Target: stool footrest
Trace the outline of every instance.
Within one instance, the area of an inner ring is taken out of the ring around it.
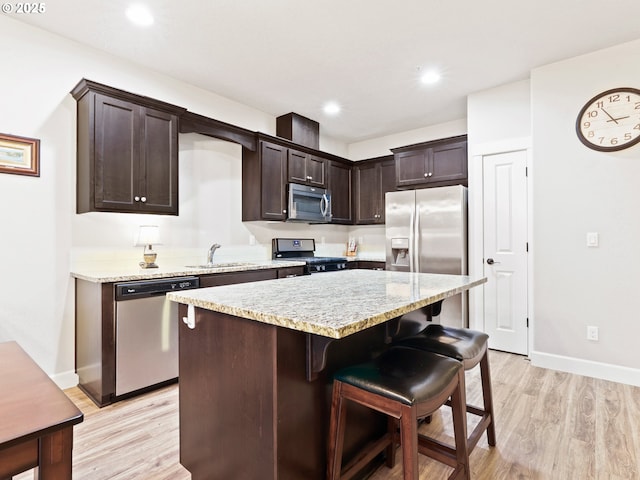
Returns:
[[[487,413],[488,414],[483,415],[480,421],[469,436],[468,441],[468,449],[470,453],[473,450],[482,436],[484,432],[488,427],[492,421],[491,415]],[[490,442],[489,445],[494,446]]]
[[[418,435],[418,449],[419,453],[439,461],[454,468],[458,466],[458,463],[455,449],[443,443],[423,435]]]
[[[345,465],[341,472],[340,477],[341,480],[348,480],[359,471],[379,454],[392,443],[392,437],[390,433],[386,433],[377,440],[371,442],[361,449],[359,453],[350,461]]]
[[[474,449],[484,432],[492,422],[491,414],[488,412],[478,407],[468,404],[466,406],[466,411],[474,415],[482,417],[479,422],[471,433],[468,438],[468,446],[469,454]],[[450,400],[447,400],[444,405],[451,406]],[[495,446],[495,442],[489,442],[489,445]]]
[[[466,408],[467,412],[478,416],[484,416],[487,412],[479,407],[474,406],[467,403]],[[445,405],[450,406],[451,406],[450,400],[445,401]]]

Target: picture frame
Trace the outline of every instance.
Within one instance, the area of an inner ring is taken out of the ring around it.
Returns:
[[[0,173],[6,173],[40,177],[40,140],[38,139],[5,134],[0,133]]]

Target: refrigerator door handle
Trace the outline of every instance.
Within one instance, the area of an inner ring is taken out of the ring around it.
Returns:
[[[408,247],[409,261],[409,271],[412,272],[414,271],[414,232],[415,212],[415,208],[411,210],[409,224],[409,243]]]
[[[415,253],[414,256],[414,261],[412,265],[412,271],[416,272],[420,272],[420,249],[419,251],[420,243],[420,208],[419,203],[416,202],[415,211],[415,216],[413,225],[414,231],[414,242],[413,249]]]

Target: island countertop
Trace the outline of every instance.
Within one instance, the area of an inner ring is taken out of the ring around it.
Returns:
[[[467,276],[366,270],[350,270],[289,278],[168,293],[166,298],[176,302],[308,333],[339,339],[457,294],[486,282],[486,278],[473,279]]]

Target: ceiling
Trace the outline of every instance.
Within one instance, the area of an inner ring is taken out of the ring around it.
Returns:
[[[276,116],[294,112],[320,122],[321,133],[348,143],[464,118],[466,114],[466,96],[472,93],[527,78],[533,68],[640,38],[640,1],[636,0],[395,0],[192,0],[185,2],[170,0],[59,0],[46,3],[46,14],[13,15],[17,19],[121,57]],[[124,11],[131,2],[147,3],[156,19],[152,27],[135,27],[125,18]],[[434,87],[419,83],[420,74],[432,68],[440,69],[444,79]],[[322,107],[329,99],[340,103],[343,109],[339,116],[331,117],[322,113]]]

